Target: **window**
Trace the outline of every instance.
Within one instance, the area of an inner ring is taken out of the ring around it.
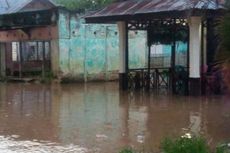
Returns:
[[[45,43],[41,42],[38,42],[38,60],[43,60],[43,47],[44,49],[43,44]]]
[[[15,61],[13,62],[19,61],[19,42],[12,42],[12,61]]]
[[[43,59],[43,52],[44,50],[44,54],[45,60],[50,60],[50,42],[35,41],[33,42],[21,42],[21,48],[22,60],[25,61],[42,61]],[[20,61],[20,42],[12,42],[12,61],[16,62],[19,61]]]
[[[49,42],[45,42],[45,59],[48,60],[50,59],[50,43]]]
[[[171,46],[169,45],[159,44],[155,44],[157,45],[152,45],[151,48],[151,67],[170,67],[171,63]]]
[[[30,42],[26,44],[29,45],[25,47],[27,47],[27,51],[26,49],[25,51],[27,55],[26,59],[27,57],[27,61],[33,61],[38,59],[37,50],[37,46],[36,42]]]
[[[152,45],[151,48],[151,57],[157,56],[158,55],[162,55],[163,53],[163,45]]]
[[[43,53],[45,56],[45,60],[50,60],[49,55],[48,57],[49,53],[50,55],[49,42],[45,42],[39,41],[37,42],[23,42],[22,45],[22,49],[23,61],[42,61],[43,59]],[[47,46],[49,47],[46,47]]]

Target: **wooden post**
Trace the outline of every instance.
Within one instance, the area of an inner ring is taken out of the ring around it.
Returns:
[[[39,60],[39,44],[37,40],[36,45],[36,52],[37,60]]]
[[[151,84],[150,80],[151,66],[151,44],[148,44],[148,70],[147,74],[148,72],[147,80],[147,84],[146,89],[149,90],[150,88],[150,82]],[[149,39],[149,38],[148,37],[148,39]]]
[[[49,44],[48,48],[49,47],[48,51],[48,55],[49,59],[48,58],[49,64],[47,65],[49,65],[48,69],[53,72],[53,70],[51,64],[52,59],[51,48],[52,50],[51,45],[51,41],[48,41],[48,46]]]
[[[22,53],[23,47],[22,46],[22,42],[19,42],[19,78],[22,78],[22,70],[23,58]]]
[[[172,28],[172,41],[171,56],[171,71],[172,87],[172,93],[175,94],[176,94],[177,90],[176,92],[176,82],[175,77],[176,75],[175,72],[176,74],[175,69],[176,62],[175,64],[176,56],[176,35],[175,37],[176,33],[176,24],[175,26],[176,22],[175,24],[176,21],[174,21],[174,24]]]
[[[190,40],[189,42],[190,38],[190,31],[188,26],[187,34],[188,32],[187,39],[187,75],[186,84],[186,88],[185,95],[189,95],[189,82],[190,70],[189,72],[190,66],[190,48],[189,50],[190,46],[190,42],[189,44]]]
[[[126,21],[125,26],[126,30],[125,31],[125,36],[126,34],[125,38],[126,36],[125,42],[126,40],[126,44],[125,47],[126,45],[125,52],[125,70],[128,77],[129,69],[129,38],[128,34],[129,32],[128,28],[128,24]]]
[[[1,66],[0,64],[1,70],[1,77],[6,77],[6,43],[0,43],[0,60]]]
[[[205,69],[204,56],[204,24],[202,21],[201,34],[201,75],[202,73],[201,78],[201,94],[204,95],[206,94],[206,87],[205,78],[205,74],[204,67]]]
[[[46,62],[45,57],[45,43],[43,40],[42,45],[42,79],[45,79],[45,60]]]
[[[120,89],[125,90],[129,89],[128,88],[128,72],[129,70],[128,61],[129,63],[128,58],[129,60],[128,55],[128,24],[125,22],[118,22],[119,38],[119,48],[120,62],[119,77],[120,85]]]

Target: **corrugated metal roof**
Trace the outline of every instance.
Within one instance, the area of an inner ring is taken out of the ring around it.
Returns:
[[[169,12],[177,11],[175,12],[190,10],[216,10],[223,9],[223,0],[126,0],[126,1],[114,3],[108,6],[103,9],[96,12],[90,15],[85,17],[87,19],[85,20],[96,18],[110,17],[125,16],[131,16],[143,14],[149,14]]]
[[[21,1],[15,0],[0,0],[0,14],[4,14],[7,13],[8,10],[12,7],[16,7],[19,2],[23,2],[26,0],[19,0]]]
[[[3,14],[8,14],[20,12],[20,10],[28,4],[34,0],[0,0],[0,15]],[[49,0],[46,0],[51,3],[55,6],[57,6],[53,1]]]

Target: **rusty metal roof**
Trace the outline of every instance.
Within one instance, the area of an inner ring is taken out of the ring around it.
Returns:
[[[31,2],[34,0],[0,0],[0,15],[4,14],[8,14],[20,12],[23,8]],[[53,4],[55,6],[57,6],[57,4],[56,4],[51,0],[44,0],[42,1],[46,1]]]
[[[103,22],[103,19],[107,21],[111,20],[112,21],[125,19],[140,15],[146,15],[146,14],[150,15],[156,14],[161,15],[159,14],[169,13],[166,15],[170,15],[170,13],[176,13],[176,15],[180,15],[178,13],[187,11],[196,10],[219,10],[224,8],[223,5],[223,0],[126,0],[126,1],[114,3],[106,7],[105,8],[85,17],[87,23],[88,22],[95,22],[99,21]]]

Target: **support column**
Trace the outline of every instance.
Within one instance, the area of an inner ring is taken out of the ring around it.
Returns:
[[[19,50],[19,78],[22,78],[22,68],[23,60],[22,62],[23,58],[22,60],[23,55],[22,57],[22,51],[23,47],[22,46],[22,42],[20,42],[19,45],[20,45]]]
[[[59,75],[59,43],[58,39],[54,39],[49,42],[50,43],[49,48],[50,55],[51,65],[51,70],[53,74],[55,77],[59,77],[60,73]]]
[[[0,43],[0,60],[1,66],[0,64],[1,73],[2,74],[0,74],[2,78],[6,77],[6,52],[5,43]]]
[[[172,88],[172,92],[173,94],[177,94],[176,87],[176,82],[177,80],[175,79],[176,73],[175,69],[176,65],[176,36],[175,36],[177,31],[176,30],[176,26],[174,23],[172,30],[172,39],[171,54],[171,76]],[[176,21],[175,22],[176,24]]]
[[[204,95],[206,94],[206,81],[205,76],[207,71],[206,62],[206,39],[205,41],[206,37],[206,34],[204,24],[202,21],[201,36],[201,94]]]
[[[200,65],[201,59],[201,28],[202,22],[201,17],[191,17],[189,20],[190,37],[189,44],[189,55],[190,59],[189,64],[189,94],[192,95],[201,95],[201,78],[200,71],[201,63]]]
[[[151,77],[150,79],[151,69],[151,44],[148,44],[148,72],[147,81],[146,90],[150,90],[150,86],[151,80],[150,81]]]
[[[42,42],[42,78],[44,81],[45,77],[45,65],[46,67],[45,62],[46,62],[45,55],[45,42]]]
[[[127,27],[126,22],[118,22],[117,25],[118,25],[119,35],[119,52],[120,60],[119,65],[120,63],[119,73],[119,77],[120,89],[125,90],[129,89],[128,88],[128,31]]]

